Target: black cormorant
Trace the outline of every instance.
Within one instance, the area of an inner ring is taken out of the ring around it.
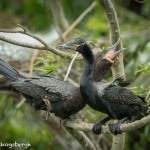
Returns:
[[[142,106],[145,102],[143,98],[137,96],[130,90],[126,88],[122,87],[117,84],[118,82],[123,81],[122,77],[120,77],[109,83],[97,82],[96,83],[93,79],[93,74],[95,62],[94,56],[90,46],[87,42],[85,42],[77,47],[76,50],[77,51],[81,53],[84,59],[84,70],[81,78],[80,85],[80,91],[84,99],[89,106],[96,110],[107,114],[109,116],[97,123],[93,126],[93,132],[97,134],[100,134],[101,130],[101,126],[111,119],[115,119],[119,120],[116,124],[112,125],[110,125],[110,129],[113,134],[116,134],[121,133],[120,129],[120,125],[124,122],[128,120],[132,120],[135,117],[139,116],[142,112]],[[106,59],[107,55],[102,60],[99,66],[103,65],[103,62],[105,62],[107,58]],[[98,74],[104,73],[102,72],[106,70],[100,70],[102,71]],[[109,68],[102,68],[107,70]]]

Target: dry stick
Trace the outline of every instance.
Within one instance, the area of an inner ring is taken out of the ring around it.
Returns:
[[[74,56],[69,65],[67,72],[65,76],[64,81],[66,81],[69,75],[73,64],[78,54],[78,52],[76,52]]]
[[[107,15],[108,20],[110,27],[110,32],[111,44],[114,44],[120,37],[120,31],[117,15],[114,7],[111,0],[99,0],[99,1],[102,5]],[[117,74],[125,76],[123,60],[123,54],[120,54],[118,60],[118,62],[113,65],[112,70],[113,78],[114,80],[117,76]],[[125,135],[126,134],[120,134],[122,135],[113,136],[113,141],[111,150],[122,150],[124,149]],[[122,49],[123,47],[121,41],[117,48],[117,50]]]
[[[18,109],[25,103],[26,100],[23,96],[21,100],[16,106],[17,110]]]
[[[29,74],[30,79],[33,75],[33,69],[35,58],[38,56],[39,52],[37,49],[35,52],[34,50],[32,57],[30,61]]]

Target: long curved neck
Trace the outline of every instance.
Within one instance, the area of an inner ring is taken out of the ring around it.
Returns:
[[[96,103],[95,99],[93,99],[95,91],[94,89],[95,89],[93,82],[93,72],[95,63],[94,56],[91,49],[90,48],[88,49],[89,48],[85,49],[85,53],[83,55],[82,53],[84,60],[84,70],[81,78],[80,85],[80,91],[84,99],[86,99],[86,103],[90,105],[90,106],[94,108],[96,104]]]
[[[83,86],[81,85],[86,85],[88,83],[93,81],[93,73],[95,61],[94,56],[91,50],[89,49],[87,49],[87,53],[89,54],[85,55],[82,54],[84,59],[84,69],[81,79],[80,85]]]

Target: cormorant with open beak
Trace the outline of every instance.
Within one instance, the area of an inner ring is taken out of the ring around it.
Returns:
[[[128,120],[132,120],[135,117],[137,117],[143,113],[143,111],[142,107],[145,103],[144,99],[140,97],[135,95],[132,91],[126,88],[119,86],[118,83],[122,82],[124,78],[120,77],[109,83],[97,82],[94,81],[94,73],[93,73],[95,66],[95,59],[91,48],[87,41],[85,41],[85,42],[77,46],[76,47],[76,51],[77,51],[82,54],[82,55],[84,59],[84,70],[81,78],[80,85],[80,92],[87,104],[95,110],[102,112],[108,115],[109,116],[105,118],[94,125],[93,130],[94,133],[99,134],[101,133],[101,127],[108,121],[112,119],[116,119],[120,121],[113,125],[109,125],[111,132],[116,135],[117,134],[121,133],[120,129],[120,125],[124,122]],[[118,53],[114,51],[115,49],[114,47],[112,50],[105,54],[105,58],[101,59],[99,66],[100,68],[99,74],[102,75],[108,70],[107,66],[103,67],[106,61],[108,61],[112,62],[113,56],[112,58],[112,54],[116,54]],[[100,69],[102,65],[103,69]]]

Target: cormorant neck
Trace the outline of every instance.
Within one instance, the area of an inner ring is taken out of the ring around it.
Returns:
[[[93,73],[95,61],[94,56],[92,52],[92,50],[89,50],[87,55],[83,55],[82,53],[84,60],[84,70],[81,78],[81,82],[80,85],[87,84],[88,82],[93,80]]]

